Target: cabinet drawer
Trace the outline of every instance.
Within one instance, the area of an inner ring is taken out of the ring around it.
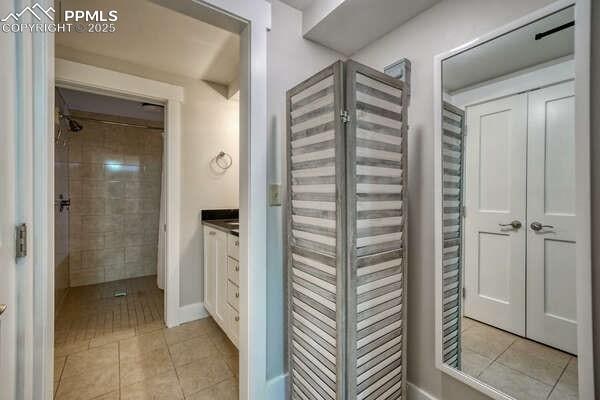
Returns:
[[[236,260],[230,257],[228,259],[228,279],[235,284],[239,286],[239,261]]]
[[[239,260],[239,237],[230,234],[229,236],[228,234],[228,256],[235,259],[235,260]]]
[[[227,284],[228,285],[227,290],[227,300],[230,306],[234,308],[235,310],[239,310],[239,287],[229,280]]]
[[[239,312],[232,307],[229,307],[229,317],[228,336],[234,345],[239,348],[239,329],[240,331],[239,324]]]

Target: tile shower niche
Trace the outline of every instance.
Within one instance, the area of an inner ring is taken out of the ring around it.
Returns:
[[[287,221],[288,309],[288,346],[291,399],[406,399],[406,316],[405,312],[406,286],[406,236],[407,114],[409,87],[407,83],[352,61],[335,63],[287,92],[288,217]]]

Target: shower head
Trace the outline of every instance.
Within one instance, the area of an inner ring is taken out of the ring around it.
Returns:
[[[73,132],[78,132],[82,130],[83,128],[83,127],[80,123],[73,119],[69,118],[68,119],[69,129]]]
[[[59,113],[59,118],[66,121],[68,125],[69,131],[73,132],[75,133],[80,131],[83,130],[83,126],[80,123],[69,116],[65,115],[61,113],[60,115]]]

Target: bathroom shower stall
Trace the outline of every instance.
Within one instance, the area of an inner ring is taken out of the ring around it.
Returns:
[[[56,88],[55,144],[55,275],[56,341],[57,345],[91,339],[99,335],[164,320],[164,292],[158,287],[159,243],[162,195],[163,131],[164,108],[160,105],[116,98],[64,88]]]

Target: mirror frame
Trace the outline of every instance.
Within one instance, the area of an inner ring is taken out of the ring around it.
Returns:
[[[579,400],[594,399],[594,370],[592,304],[591,222],[590,149],[590,67],[591,31],[591,0],[560,0],[447,52],[434,56],[434,169],[434,199],[435,283],[435,342],[435,364],[439,370],[496,400],[514,400],[514,398],[483,382],[443,363],[442,357],[442,178],[442,64],[444,60],[513,31],[565,8],[575,5],[575,106],[576,128],[575,147],[576,155],[576,208],[577,218],[576,249],[577,308],[578,370]]]

